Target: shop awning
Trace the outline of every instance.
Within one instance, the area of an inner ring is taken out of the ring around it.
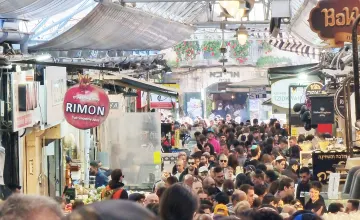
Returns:
[[[269,81],[280,79],[291,78],[296,77],[301,74],[303,74],[309,76],[317,76],[321,78],[322,78],[323,74],[321,71],[321,67],[316,63],[312,64],[310,64],[291,66],[282,67],[270,68],[268,70],[268,75]]]
[[[272,106],[272,102],[270,97],[269,99],[266,100],[261,104],[264,105]]]
[[[271,45],[281,50],[296,53],[299,55],[312,58],[312,59],[319,60],[320,56],[320,49],[315,48],[305,44],[295,39],[290,40],[276,39],[271,39],[267,42]]]
[[[141,91],[149,92],[161,95],[173,97],[177,97],[178,96],[180,91],[176,89],[164,86],[154,83],[145,81],[121,74],[122,75],[107,75],[103,76],[103,80],[108,81],[113,84],[134,89],[143,90]]]
[[[100,1],[96,7],[86,16],[74,26],[64,33],[45,43],[34,46],[29,48],[30,51],[54,51],[83,49],[104,50],[120,50],[124,51],[135,50],[160,50],[169,48],[182,41],[189,38],[191,34],[195,31],[194,27],[177,22],[171,21],[161,17],[147,13],[135,8],[128,7],[124,7],[119,4],[106,1]]]

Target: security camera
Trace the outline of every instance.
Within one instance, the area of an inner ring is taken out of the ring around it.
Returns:
[[[222,67],[222,72],[225,73],[227,72],[227,69],[224,67]]]

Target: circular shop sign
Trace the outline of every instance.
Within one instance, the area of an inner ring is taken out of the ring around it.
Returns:
[[[336,91],[335,96],[335,110],[336,112],[340,117],[345,118],[345,108],[344,91],[343,86],[342,86]],[[354,88],[352,86],[351,88],[351,94],[355,93],[354,92]]]
[[[318,82],[314,82],[310,84],[306,87],[306,96],[308,97],[309,95],[313,95],[320,94],[324,91],[322,90],[324,86],[322,83]]]
[[[63,107],[64,115],[67,122],[73,126],[79,129],[88,129],[96,127],[102,124],[106,119],[109,113],[110,107],[110,103],[109,98],[106,92],[101,88],[97,86],[89,84],[78,84],[67,90],[64,98]]]

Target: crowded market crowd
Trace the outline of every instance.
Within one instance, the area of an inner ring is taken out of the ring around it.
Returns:
[[[156,183],[152,192],[147,194],[135,193],[130,194],[124,188],[123,179],[125,178],[120,169],[116,169],[111,172],[111,180],[107,182],[107,177],[95,161],[91,163],[91,172],[96,175],[96,187],[107,185],[101,195],[103,201],[85,206],[81,201],[76,201],[72,206],[73,212],[63,217],[63,210],[66,205],[62,198],[53,199],[39,196],[28,196],[15,193],[1,204],[0,219],[82,219],[134,219],[145,220],[149,219],[172,220],[242,219],[249,220],[311,220],[322,219],[323,213],[349,213],[358,211],[359,204],[358,200],[349,200],[346,206],[339,203],[332,203],[326,207],[324,199],[320,194],[322,190],[322,183],[312,180],[311,171],[308,167],[300,167],[299,159],[301,148],[298,143],[318,137],[310,136],[288,137],[288,133],[275,118],[268,124],[263,123],[259,124],[257,119],[238,124],[232,121],[223,120],[211,121],[207,124],[205,120],[200,119],[193,126],[185,123],[180,126],[183,138],[194,128],[198,128],[193,137],[197,143],[189,155],[184,152],[178,153],[178,159],[171,172],[163,172],[161,180]],[[164,138],[162,147],[167,147],[168,141]],[[305,200],[305,193],[309,196]]]

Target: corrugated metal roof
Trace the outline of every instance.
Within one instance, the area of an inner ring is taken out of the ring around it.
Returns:
[[[50,16],[64,11],[78,4],[84,0],[0,0],[0,18],[16,18],[28,20],[33,20]]]
[[[147,12],[157,15],[170,20],[188,24],[196,22],[200,20],[206,12],[206,3],[199,1],[197,2],[174,2],[152,3],[137,3],[135,7]]]
[[[164,19],[160,17],[146,13],[138,9],[120,6],[121,5],[106,2],[102,2],[97,5],[94,10],[73,27],[64,33],[48,42],[29,48],[33,51],[42,50],[71,50],[75,49],[116,50],[160,50],[172,47],[175,44],[190,37],[195,30],[193,27]]]
[[[288,27],[290,34],[309,46],[316,48],[322,48],[327,45],[323,42],[323,40],[319,38],[317,33],[313,32],[310,27],[308,20],[311,10],[315,7],[316,7],[318,1],[316,0],[293,0],[291,6],[294,11],[297,9],[297,11],[293,16],[291,23]],[[299,6],[300,2],[302,2],[303,3]]]

